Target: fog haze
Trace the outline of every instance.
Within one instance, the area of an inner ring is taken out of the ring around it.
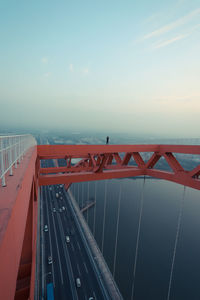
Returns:
[[[2,1],[0,5],[0,34],[1,38],[0,59],[0,126],[4,127],[8,126],[58,129],[67,128],[71,130],[91,130],[178,137],[198,137],[200,121],[200,62],[199,58],[200,48],[200,8],[199,1],[171,1],[164,2],[152,1],[103,1],[99,2],[85,1],[70,2],[66,1],[38,1],[33,2],[21,1]]]

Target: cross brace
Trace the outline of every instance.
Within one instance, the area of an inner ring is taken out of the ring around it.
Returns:
[[[200,182],[199,178],[200,174],[200,164],[191,171],[185,170],[177,159],[174,154],[176,153],[200,155],[200,146],[162,145],[75,145],[38,145],[38,159],[53,159],[64,158],[67,162],[65,167],[61,167],[57,166],[52,168],[43,168],[39,167],[38,171],[39,185],[46,185],[62,183],[69,184],[76,182],[108,179],[140,176],[145,175],[163,179],[171,181],[200,190]],[[155,166],[162,157],[164,159],[172,171],[167,173],[166,170],[161,170],[155,169]],[[72,163],[74,157],[79,159],[79,162],[75,164]]]

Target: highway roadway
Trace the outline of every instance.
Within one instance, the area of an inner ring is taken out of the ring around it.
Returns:
[[[47,283],[53,282],[55,299],[79,299],[88,300],[91,296],[96,300],[108,299],[103,292],[99,283],[98,277],[90,260],[80,233],[74,221],[72,212],[63,189],[63,186],[59,185],[55,186],[46,186],[41,188],[40,215],[40,241],[39,270],[39,291],[38,293],[39,299],[46,299],[46,287]],[[76,278],[80,278],[81,283],[81,287],[77,287],[76,282]],[[50,161],[48,162],[43,162],[43,167],[48,166],[53,162]],[[52,263],[48,264],[48,257],[52,257]],[[69,236],[70,242],[66,243],[66,236]],[[48,231],[44,231],[45,225],[48,227]],[[59,196],[55,197],[57,193]]]

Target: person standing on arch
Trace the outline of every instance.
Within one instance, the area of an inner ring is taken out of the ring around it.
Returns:
[[[106,143],[108,146],[109,142],[109,136],[107,136],[106,139]]]

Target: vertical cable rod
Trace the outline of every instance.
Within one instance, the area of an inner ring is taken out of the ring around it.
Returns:
[[[80,209],[80,197],[79,193],[80,183],[78,183],[78,205]]]
[[[86,205],[86,207],[89,203],[89,182],[88,180],[88,185],[87,198],[88,199]],[[88,222],[88,211],[89,209],[87,207],[87,224]]]
[[[95,236],[95,232],[96,220],[96,195],[97,183],[95,180],[95,191],[94,198],[95,204],[94,209],[94,213],[93,228],[93,236]]]
[[[76,198],[76,183],[74,183],[74,198]]]
[[[118,205],[117,217],[116,232],[115,244],[114,257],[113,275],[114,279],[115,278],[116,262],[117,251],[118,235],[119,222],[120,212],[121,199],[122,189],[121,184],[122,186],[121,180],[120,183],[120,188],[119,192]]]
[[[182,218],[183,210],[185,195],[185,191],[186,189],[184,185],[184,190],[182,198],[180,204],[179,214],[178,218],[176,234],[175,242],[174,247],[172,261],[171,269],[170,274],[168,290],[167,299],[168,300],[170,299],[171,287],[173,276],[174,266],[176,254],[177,247],[180,231],[181,222]]]
[[[105,217],[106,211],[107,195],[107,179],[105,182],[105,187],[104,202],[104,207],[103,222],[103,227],[102,240],[101,251],[103,255],[104,243],[105,227]]]
[[[84,199],[83,189],[84,183],[83,182],[81,183],[82,187],[82,204],[81,209],[83,209],[83,197]]]
[[[143,211],[144,195],[145,178],[144,176],[144,180],[143,182],[141,194],[140,209],[139,218],[138,227],[136,243],[135,254],[134,264],[133,273],[133,281],[132,285],[131,300],[133,300],[135,289],[135,282],[136,272],[138,256],[138,252],[140,236],[141,227],[142,215]]]

